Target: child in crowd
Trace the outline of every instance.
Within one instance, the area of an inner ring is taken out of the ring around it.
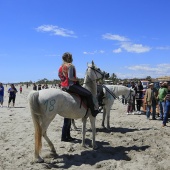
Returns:
[[[128,106],[127,104],[127,114],[132,114],[133,109],[132,104],[133,106],[133,97],[131,100],[130,98],[127,102]]]
[[[20,86],[20,95],[22,92],[22,86]]]

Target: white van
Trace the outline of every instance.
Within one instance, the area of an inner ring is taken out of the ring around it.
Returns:
[[[149,81],[145,80],[141,80],[142,86],[143,84],[143,89],[147,89],[149,84]]]

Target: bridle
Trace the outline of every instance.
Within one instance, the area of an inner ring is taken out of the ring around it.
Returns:
[[[99,79],[96,72],[97,72],[102,75],[102,78],[100,79],[103,79],[105,74],[105,72],[102,72],[100,69],[100,68],[95,69],[95,67],[87,67],[93,70],[96,75],[97,79]]]
[[[85,84],[95,81],[99,79],[103,79],[105,76],[105,72],[103,72],[99,69],[101,68],[97,68],[96,70],[96,68],[92,66],[91,68],[89,65],[86,71],[87,73],[88,69],[88,68],[92,69],[94,72],[97,78],[98,79],[91,80],[92,79],[88,76],[89,77],[90,81],[87,82],[82,84],[82,85]],[[98,73],[102,76],[102,78],[98,78],[97,72]]]

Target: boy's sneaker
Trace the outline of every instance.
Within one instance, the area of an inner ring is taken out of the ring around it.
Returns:
[[[139,114],[141,114],[141,111],[136,112]]]

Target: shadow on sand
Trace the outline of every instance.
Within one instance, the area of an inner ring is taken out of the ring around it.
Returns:
[[[53,158],[53,162],[49,163],[43,163],[43,167],[44,166],[49,169],[54,168],[60,168],[67,169],[71,167],[72,166],[80,166],[83,164],[94,165],[99,162],[108,160],[112,160],[121,161],[121,160],[130,161],[131,159],[127,154],[128,152],[133,151],[140,152],[144,151],[150,147],[151,146],[144,145],[146,146],[135,146],[137,145],[127,147],[121,146],[116,147],[114,148],[109,145],[109,143],[107,147],[106,144],[108,142],[100,142],[98,150],[94,150],[82,151],[80,155],[77,154],[73,155],[66,154],[60,155],[54,155]],[[61,161],[59,166],[57,159],[63,160]],[[105,145],[104,147],[102,146]],[[62,166],[61,164],[62,162]]]

